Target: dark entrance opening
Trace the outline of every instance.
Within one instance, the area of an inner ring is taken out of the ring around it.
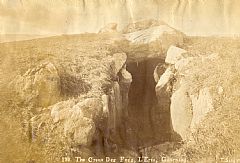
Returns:
[[[156,145],[166,141],[169,139],[170,125],[170,116],[169,107],[166,112],[166,108],[162,108],[158,101],[159,101],[156,95],[155,89],[156,83],[153,76],[155,67],[159,64],[164,64],[164,60],[157,58],[146,58],[141,60],[129,61],[127,63],[127,69],[132,75],[133,80],[131,84],[128,96],[129,98],[128,106],[129,122],[128,121],[129,126],[129,130],[127,131],[128,137],[128,145],[136,147],[146,147]]]

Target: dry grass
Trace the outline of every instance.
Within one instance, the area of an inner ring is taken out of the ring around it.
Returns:
[[[198,55],[208,55],[212,53],[219,53],[219,59],[200,61],[202,60],[196,60],[191,63],[187,69],[190,70],[186,77],[190,85],[191,91],[193,93],[204,87],[209,87],[213,96],[214,108],[215,110],[209,113],[205,119],[193,134],[194,142],[187,142],[181,150],[185,154],[192,160],[212,159],[216,159],[236,156],[240,154],[239,146],[240,146],[240,107],[240,90],[238,89],[240,84],[240,60],[239,56],[240,52],[240,39],[220,38],[222,39],[212,38],[189,38],[185,46],[189,51]],[[223,88],[223,93],[218,93],[219,87]]]
[[[38,114],[35,110],[40,108],[32,108],[30,104],[24,104],[14,91],[8,87],[8,83],[14,79],[18,75],[22,75],[29,69],[33,68],[46,61],[53,63],[57,68],[60,79],[62,100],[70,98],[77,98],[82,95],[95,96],[101,95],[95,90],[102,90],[102,86],[110,87],[109,79],[111,74],[108,75],[106,70],[109,65],[109,61],[105,58],[111,54],[110,47],[113,46],[113,42],[109,36],[89,34],[89,35],[68,36],[56,37],[28,41],[24,41],[0,44],[0,93],[1,97],[0,102],[0,125],[1,137],[0,146],[5,148],[0,149],[0,162],[24,162],[33,160],[37,160],[40,162],[59,162],[61,157],[66,151],[68,152],[71,145],[60,131],[54,130],[54,127],[51,122],[51,118],[47,119],[47,115],[43,125],[48,125],[36,133],[39,135],[32,135],[32,126],[30,123],[30,119]]]
[[[4,159],[3,162],[24,162],[27,160],[34,160],[42,158],[50,161],[55,158],[59,158],[60,155],[69,148],[66,141],[54,141],[57,140],[65,140],[61,133],[55,132],[46,136],[48,143],[44,144],[40,141],[35,141],[35,143],[29,143],[29,131],[23,126],[28,126],[29,120],[33,115],[32,109],[22,103],[14,93],[7,89],[6,85],[9,81],[13,80],[16,75],[23,74],[30,68],[35,67],[45,61],[50,61],[57,67],[60,77],[62,89],[62,96],[69,98],[82,95],[93,96],[99,96],[104,90],[105,94],[111,86],[111,82],[115,79],[109,71],[109,63],[106,57],[116,52],[126,52],[130,58],[149,55],[157,53],[161,56],[162,52],[159,52],[150,46],[144,45],[140,46],[136,45],[131,45],[127,42],[116,42],[107,35],[99,35],[89,34],[87,35],[69,36],[55,37],[30,41],[26,41],[0,44],[0,93],[1,97],[0,102],[1,107],[0,114],[0,123],[1,137],[0,146],[5,146],[4,150],[0,150],[0,158]],[[219,54],[219,60],[202,62],[197,61],[193,63],[187,68],[191,70],[187,77],[191,86],[193,92],[198,90],[203,87],[210,87],[214,96],[214,106],[216,111],[209,114],[206,119],[194,134],[195,142],[194,144],[187,143],[182,150],[189,158],[196,159],[207,157],[215,157],[215,155],[231,155],[238,154],[238,148],[240,145],[240,120],[239,101],[240,92],[238,88],[240,84],[240,56],[240,39],[214,38],[186,38],[183,48],[189,51],[195,55],[207,55],[213,52]],[[219,86],[223,87],[224,93],[220,95],[216,93]],[[42,133],[51,133],[51,131],[42,131]],[[50,130],[52,126],[48,126],[46,130]]]

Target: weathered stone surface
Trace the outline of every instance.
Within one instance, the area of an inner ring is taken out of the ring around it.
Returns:
[[[113,57],[111,58],[113,62],[113,71],[116,76],[117,74],[122,68],[125,64],[127,59],[127,55],[124,53],[117,53],[113,54]]]
[[[195,128],[204,118],[207,114],[209,112],[213,110],[213,105],[212,96],[211,96],[209,88],[202,88],[197,95],[193,95],[189,96],[191,97],[192,108],[193,112],[193,116],[191,124],[191,128]]]
[[[174,64],[174,67],[179,76],[178,75],[177,81],[175,86],[176,90],[173,93],[171,99],[171,117],[173,129],[185,140],[189,136],[205,117],[207,113],[213,110],[213,105],[212,96],[208,87],[202,87],[196,92],[191,92],[187,82],[189,78],[183,74],[181,74],[183,69],[194,60],[201,62],[203,62],[216,59],[219,56],[214,54],[208,56],[202,57],[204,56],[196,57],[185,57],[186,51],[182,49],[175,47],[170,47],[166,60],[170,64]],[[189,74],[189,71],[184,72]]]
[[[121,115],[124,122],[124,119],[128,117],[128,109],[127,109],[129,101],[128,96],[129,91],[130,87],[131,84],[133,79],[132,78],[131,72],[130,74],[126,69],[126,65],[123,65],[125,66],[121,69],[120,74],[120,78],[119,82],[120,88],[122,99],[122,115]]]
[[[103,110],[103,114],[105,117],[108,116],[109,112],[109,96],[105,94],[101,96],[103,97],[102,98]]]
[[[92,120],[98,119],[96,118],[102,114],[102,103],[100,99],[94,98],[89,98],[87,99],[86,99],[82,102],[78,103],[72,108],[73,112],[72,113],[71,118],[76,119],[80,118],[79,117],[75,112],[77,112],[81,111],[82,115],[83,116],[87,118],[94,119]]]
[[[88,146],[91,144],[96,128],[94,121],[98,119],[98,117],[102,115],[102,102],[100,99],[94,98],[88,98],[83,101],[76,104],[73,100],[70,100],[63,102],[58,103],[53,106],[52,105],[51,113],[51,117],[52,117],[54,122],[56,123],[58,122],[62,122],[64,132],[65,136],[72,138],[73,140],[77,145],[81,145]],[[73,135],[73,137],[70,136]]]
[[[161,63],[159,64],[158,64],[154,70],[154,74],[153,74],[155,82],[158,83],[159,80],[161,76],[165,71],[166,70],[166,66],[162,63]]]
[[[147,29],[147,28],[161,25],[165,25],[167,24],[162,21],[150,19],[147,20],[144,20],[128,24],[123,30],[122,32],[125,33],[130,33],[135,32],[141,30]]]
[[[59,100],[60,96],[60,78],[57,71],[56,67],[51,63],[50,62],[46,62],[36,67],[37,68],[29,69],[24,75],[20,75],[15,78],[15,80],[9,85],[14,87],[16,91],[24,101],[30,103],[35,106],[41,106],[45,107],[55,103]]]
[[[155,90],[157,98],[157,104],[155,108],[154,107],[151,115],[153,120],[154,123],[155,121],[155,133],[157,130],[157,134],[159,135],[163,135],[163,136],[162,140],[166,141],[170,141],[170,136],[172,132],[171,122],[170,109],[171,100],[170,100],[172,92],[172,83],[174,72],[173,74],[172,69],[171,67],[165,68],[165,66],[162,66],[158,72],[160,77],[155,88]],[[165,69],[167,70],[164,73],[162,72]],[[155,69],[156,70],[157,66]]]
[[[163,74],[158,81],[155,89],[158,96],[158,101],[168,101],[167,94],[169,91],[168,87],[171,86],[174,90],[171,96],[171,100],[170,111],[172,126],[174,131],[180,135],[182,139],[186,140],[197,126],[205,117],[207,113],[213,110],[213,104],[211,94],[209,88],[203,87],[196,93],[191,92],[189,87],[188,80],[186,73],[190,72],[183,70],[194,60],[203,62],[216,59],[219,55],[213,54],[208,56],[202,57],[204,56],[196,57],[188,57],[187,52],[183,49],[173,46],[171,46],[168,51],[166,57],[165,62],[172,65],[171,67],[167,68]],[[154,75],[155,81],[159,78],[158,74],[155,71]],[[172,83],[175,75],[176,79],[176,83]],[[161,105],[163,107],[167,107],[168,105],[166,102],[165,106]]]
[[[191,100],[188,94],[188,88],[187,83],[183,84],[182,84],[179,89],[178,89],[172,94],[171,101],[171,107],[170,105],[172,123],[173,129],[176,132],[184,139],[186,139],[188,134],[190,130],[189,129],[192,119],[192,109]]]
[[[120,123],[121,122],[122,108],[122,97],[120,87],[118,82],[115,82],[114,81],[112,90],[110,94],[110,98],[109,117],[108,116],[109,122],[109,128],[115,131],[117,127]]]
[[[96,119],[102,112],[102,103],[100,99],[94,98],[88,98],[83,101],[76,104],[75,103],[73,100],[71,100],[60,102],[56,104],[51,107],[51,116],[53,119],[55,123],[61,121],[61,120],[65,120],[70,118],[73,119],[77,119],[82,116],[83,117],[89,118],[92,119]]]
[[[168,82],[171,82],[169,81],[173,78],[174,74],[174,73],[171,67],[167,68],[166,70],[160,78],[155,88],[157,93],[158,91],[158,90],[162,89]]]
[[[57,103],[54,105],[47,107],[50,111],[50,115],[49,119],[52,119],[51,125],[55,126],[59,132],[63,133],[67,140],[69,140],[76,146],[80,145],[83,146],[88,147],[92,144],[93,140],[101,140],[97,143],[102,143],[102,137],[104,137],[104,141],[109,141],[111,134],[119,135],[119,133],[123,133],[123,131],[119,132],[117,128],[122,125],[123,119],[123,115],[127,117],[127,112],[123,108],[123,103],[126,105],[128,100],[127,97],[129,86],[132,81],[132,77],[130,73],[126,69],[126,61],[127,57],[125,53],[116,53],[108,59],[110,64],[111,62],[111,67],[109,67],[112,72],[118,78],[118,82],[115,81],[109,93],[104,95],[100,98],[71,99]],[[97,139],[96,134],[101,130],[101,133]],[[101,86],[99,82],[97,86],[96,84],[96,89]],[[107,126],[101,126],[104,124],[99,124],[100,122],[105,124]],[[43,118],[45,123],[47,120]],[[42,116],[47,117],[47,114]],[[125,109],[127,108],[125,105]]]
[[[78,119],[68,119],[64,124],[64,131],[65,135],[71,137],[72,134],[73,136],[73,140],[77,145],[90,146],[94,137],[94,134],[96,130],[95,125],[92,119],[84,117],[78,117]]]
[[[179,48],[175,46],[170,46],[167,52],[167,56],[166,57],[165,62],[169,64],[176,64],[177,62],[178,61],[183,58],[184,58],[183,53],[184,55],[187,51],[183,49]]]
[[[54,123],[56,123],[60,121],[65,120],[70,117],[70,111],[75,104],[76,103],[72,100],[67,100],[69,101],[63,101],[56,104],[52,106],[51,107],[51,116],[53,120]]]
[[[157,40],[158,39],[165,39],[167,38],[163,38],[167,35],[170,37],[175,35],[175,36],[179,34],[179,37],[182,37],[177,31],[170,27],[166,25],[159,25],[161,26],[157,26],[151,27],[147,29],[142,30],[133,32],[131,33],[125,34],[126,39],[132,42],[133,43],[140,43],[145,44],[150,43]],[[174,41],[169,38],[168,41],[169,42]],[[161,42],[165,43],[163,44],[167,43],[167,40]]]
[[[129,73],[126,69],[126,65],[124,65],[122,69],[120,71],[121,76],[120,81],[121,82],[130,84],[132,81],[132,77],[131,73]]]
[[[205,117],[207,113],[213,110],[212,98],[208,88],[204,88],[200,90],[197,94],[191,95],[189,93],[189,89],[186,83],[181,83],[180,88],[176,90],[173,94],[171,98],[171,115],[173,128],[184,140],[190,136],[190,133],[194,131],[194,130],[200,123]]]

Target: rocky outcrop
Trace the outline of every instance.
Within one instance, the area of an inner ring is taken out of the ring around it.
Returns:
[[[117,81],[113,82],[111,90],[108,94],[104,94],[102,97],[104,105],[103,108],[105,114],[108,120],[108,130],[112,132],[114,135],[119,137],[119,135],[124,133],[125,132],[124,119],[126,119],[128,115],[128,109],[127,111],[128,101],[128,93],[130,85],[132,81],[132,75],[126,70],[126,66],[127,56],[125,53],[115,53],[111,58],[111,69],[114,76],[117,77]]]
[[[180,87],[172,94],[171,101],[171,113],[173,129],[180,135],[181,135],[182,139],[185,140],[191,136],[191,133],[195,131],[195,130],[198,126],[204,119],[208,112],[213,111],[213,108],[212,97],[209,91],[209,88],[204,88],[200,90],[196,93],[194,94],[190,94],[189,89],[186,82],[185,84],[182,83]]]
[[[130,33],[125,34],[126,39],[132,42],[133,43],[145,44],[150,43],[159,39],[162,44],[164,45],[168,44],[169,45],[181,43],[183,38],[182,34],[178,32],[174,29],[166,25],[159,25],[161,26],[156,26],[141,30]]]
[[[202,88],[204,89],[199,90],[198,94],[190,96],[192,104],[192,111],[193,113],[192,117],[191,126],[189,126],[193,129],[202,121],[207,114],[208,112],[213,111],[213,101],[212,96],[208,87]]]
[[[174,72],[171,67],[168,67],[165,72],[161,75],[160,79],[159,79],[155,88],[156,90],[156,92],[158,92],[167,85],[174,76],[173,77],[174,73]]]
[[[212,97],[209,88],[205,87],[201,87],[200,89],[195,92],[191,91],[188,79],[188,75],[189,71],[184,71],[184,67],[185,69],[192,61],[197,60],[203,62],[204,60],[215,59],[211,55],[206,57],[200,56],[202,57],[186,57],[189,56],[185,50],[177,47],[171,46],[168,51],[165,61],[169,66],[160,78],[156,86],[156,93],[161,96],[165,92],[169,92],[169,89],[165,89],[168,87],[172,88],[171,97],[168,97],[171,99],[170,110],[171,119],[173,130],[180,135],[183,140],[185,140],[189,137],[191,132],[196,128],[205,117],[207,113],[213,110],[213,106]]]
[[[94,98],[88,98],[83,101],[76,104],[71,100],[66,101],[58,103],[54,105],[50,108],[51,110],[51,116],[53,120],[54,124],[59,122],[63,128],[64,133],[66,137],[72,138],[72,141],[77,145],[90,146],[94,137],[94,135],[96,131],[96,127],[94,122],[98,120],[97,119],[102,113],[102,104],[101,100]]]
[[[137,25],[135,28],[133,24],[132,27],[135,30],[129,30],[130,33],[128,33],[124,34],[124,37],[133,44],[136,45],[148,44],[148,45],[153,51],[156,50],[155,54],[156,53],[164,54],[171,45],[182,45],[183,43],[184,34],[178,31],[163,23],[159,23],[153,24],[150,23],[148,28],[145,27],[145,23],[143,27],[139,27],[139,29]]]
[[[190,129],[189,128],[193,117],[192,104],[191,100],[188,93],[188,88],[189,90],[187,83],[182,83],[180,87],[174,92],[173,93],[171,97],[171,102],[170,109],[171,119],[173,130],[181,136],[181,138],[185,140],[186,139]]]
[[[126,26],[122,31],[124,33],[130,33],[142,30],[147,29],[150,27],[153,27],[162,25],[166,25],[167,24],[162,21],[151,19],[147,19],[149,20],[136,21],[138,22],[131,23]]]
[[[120,70],[118,74],[119,81],[113,83],[112,88],[109,94],[107,95],[103,95],[102,97],[104,105],[103,108],[106,115],[107,113],[107,131],[104,131],[107,133],[107,137],[114,137],[114,141],[119,143],[123,143],[123,137],[125,137],[126,127],[126,120],[128,116],[128,94],[131,82],[132,82],[132,76],[126,69],[126,64],[124,64],[124,65]]]
[[[119,75],[120,77],[119,84],[120,84],[122,99],[122,107],[123,111],[122,116],[123,122],[128,116],[128,110],[127,110],[129,99],[128,100],[128,95],[131,83],[132,83],[132,76],[126,69],[126,63],[123,68],[121,70]]]
[[[117,149],[117,143],[123,142],[122,138],[125,132],[125,120],[128,115],[127,107],[128,103],[128,93],[132,78],[131,74],[126,69],[126,63],[127,57],[125,53],[116,53],[106,59],[109,63],[108,65],[109,76],[113,75],[111,86],[107,88],[97,97],[81,97],[65,100],[44,108],[44,112],[32,118],[33,126],[33,135],[38,135],[36,128],[40,129],[46,126],[52,126],[53,130],[51,132],[61,133],[63,136],[64,142],[71,142],[72,147],[78,147],[78,146],[86,148],[95,153],[100,154],[104,152],[112,152]],[[95,88],[90,91],[94,91],[102,88],[102,83],[96,83],[98,82],[92,84]],[[49,125],[40,125],[47,123]],[[51,66],[45,66],[49,68]]]
[[[113,66],[113,71],[114,75],[117,75],[123,67],[125,64],[127,60],[127,55],[124,53],[115,53],[111,58],[113,63],[112,68]]]
[[[187,51],[183,49],[179,48],[175,46],[170,46],[167,52],[167,55],[165,59],[165,62],[169,64],[176,64],[177,62],[178,61],[184,58],[184,56],[183,56]]]
[[[28,70],[25,74],[17,76],[10,84],[10,87],[13,87],[14,89],[25,102],[34,106],[41,107],[45,107],[53,104],[57,102],[60,98],[60,78],[57,71],[56,67],[50,62],[46,62],[46,63],[41,64],[35,68],[31,69]]]

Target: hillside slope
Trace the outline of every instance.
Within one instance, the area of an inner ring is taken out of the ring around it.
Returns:
[[[123,32],[105,28],[102,33],[94,34],[67,35],[24,41],[0,43],[0,90],[1,100],[0,124],[1,138],[0,145],[7,148],[0,150],[2,162],[46,161],[51,162],[60,161],[62,157],[73,158],[77,156],[87,157],[91,156],[104,158],[106,156],[116,157],[123,156],[131,158],[146,156],[157,158],[161,156],[178,157],[185,157],[192,162],[207,160],[207,162],[229,157],[237,157],[239,153],[239,101],[239,65],[240,38],[204,37],[189,37],[178,31],[171,28],[164,23],[149,20],[128,25]],[[190,112],[185,114],[186,110],[190,108]],[[183,120],[187,123],[177,123]],[[181,116],[177,113],[181,109]],[[15,158],[11,157],[15,152]]]

